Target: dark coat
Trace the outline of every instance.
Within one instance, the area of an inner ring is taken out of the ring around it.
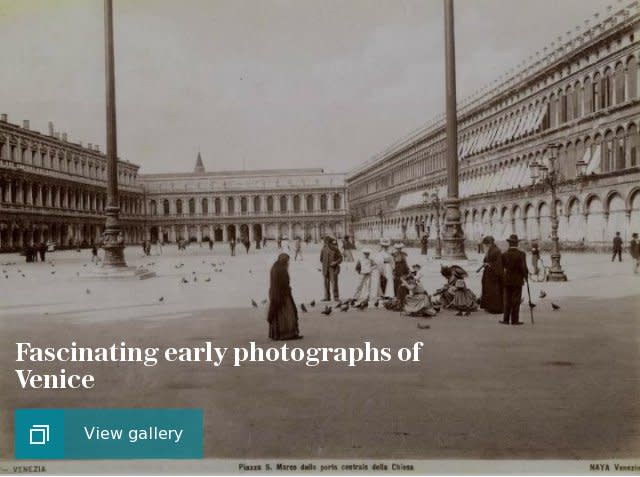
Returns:
[[[504,269],[502,258],[502,253],[496,245],[492,244],[487,251],[484,260],[485,267],[483,271],[482,282],[481,309],[482,308],[491,313],[503,313],[503,291]]]
[[[343,259],[342,255],[338,248],[327,244],[321,250],[320,260],[322,265],[322,271],[323,275],[327,276],[331,270],[335,273],[339,273],[340,269],[339,266]]]
[[[613,250],[617,251],[622,249],[623,242],[621,237],[617,236],[613,238]]]
[[[526,278],[528,278],[529,271],[526,262],[526,254],[522,251],[515,247],[510,247],[507,251],[502,254],[502,261],[504,269],[504,286],[517,287],[522,287]]]

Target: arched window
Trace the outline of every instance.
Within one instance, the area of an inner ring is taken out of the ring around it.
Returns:
[[[285,196],[281,196],[280,199],[280,211],[282,212],[286,212],[287,210],[287,197]]]
[[[621,62],[616,65],[614,75],[615,99],[615,104],[620,104],[626,100],[625,87],[625,70],[624,66]]]
[[[176,202],[176,213],[177,215],[181,215],[183,214],[182,201],[181,199],[177,199]]]
[[[230,214],[234,214],[235,210],[235,205],[234,198],[232,197],[228,197],[227,200],[227,213]]]
[[[306,198],[306,207],[307,211],[313,211],[314,209],[314,199],[312,195],[307,195]]]
[[[269,212],[273,212],[274,210],[274,200],[272,196],[268,196],[267,199],[267,211]]]
[[[599,73],[596,73],[593,78],[592,93],[592,110],[595,112],[602,108],[601,102],[601,81]]]
[[[246,197],[241,197],[240,201],[241,211],[242,214],[246,214],[248,210],[248,206],[247,199]]]
[[[637,88],[638,86],[638,69],[637,62],[636,58],[632,56],[628,59],[626,67],[627,71],[627,93],[628,99],[633,99],[637,98],[638,94]]]
[[[157,201],[154,200],[150,201],[150,215],[154,216],[157,215],[157,207],[156,202]]]
[[[322,211],[326,211],[327,209],[327,198],[326,194],[322,194],[320,198],[320,210]]]
[[[605,135],[604,140],[602,144],[602,172],[608,172],[613,170],[614,148],[614,137],[613,132],[609,131]]]
[[[621,170],[625,168],[625,133],[623,128],[619,128],[616,133],[614,155],[614,170]]]
[[[293,198],[293,209],[295,213],[300,212],[301,207],[301,203],[300,196],[296,195]]]
[[[253,199],[253,207],[255,212],[260,212],[261,210],[261,201],[259,196],[255,196]]]
[[[341,198],[340,194],[335,194],[333,198],[333,206],[334,210],[338,210],[342,208],[341,199]]]
[[[637,127],[633,124],[628,128],[627,141],[627,148],[629,156],[629,166],[634,167],[640,165],[639,148],[640,150],[640,138]]]
[[[209,214],[208,201],[208,199],[203,197],[201,205],[202,210],[202,214],[207,215]]]
[[[192,216],[196,214],[195,200],[194,198],[190,198],[188,202],[189,214],[190,215]]]

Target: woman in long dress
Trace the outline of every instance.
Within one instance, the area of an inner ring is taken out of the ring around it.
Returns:
[[[270,275],[269,304],[268,318],[269,328],[269,337],[274,340],[283,340],[298,339],[303,337],[299,334],[297,309],[291,293],[290,280],[288,271],[289,259],[289,255],[285,253],[281,253],[271,269]]]
[[[413,265],[413,271],[406,276],[403,280],[403,284],[407,289],[409,293],[405,298],[405,302],[403,310],[408,316],[428,317],[432,317],[436,315],[438,311],[434,306],[429,295],[422,285],[419,265]]]
[[[480,303],[480,307],[486,311],[493,314],[503,314],[503,275],[502,254],[499,248],[495,244],[493,237],[489,236],[485,236],[483,240],[483,244],[487,249],[484,261],[484,265],[482,279],[482,291]]]

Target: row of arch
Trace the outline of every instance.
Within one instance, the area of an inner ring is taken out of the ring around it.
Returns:
[[[571,242],[598,243],[609,242],[616,232],[620,232],[623,240],[629,240],[633,232],[640,233],[640,187],[635,187],[626,194],[614,188],[604,193],[590,192],[581,197],[571,194],[558,199],[555,205],[557,217],[559,222],[558,235],[561,241]],[[510,234],[515,233],[527,240],[549,241],[551,232],[551,203],[545,199],[534,201],[527,200],[499,206],[462,206],[462,225],[466,238],[470,240],[479,240],[486,235],[493,235],[499,240],[505,240]],[[377,239],[382,234],[391,238],[412,240],[417,239],[428,229],[432,237],[436,234],[438,216],[432,212],[425,214],[406,214],[383,219],[381,228],[381,221],[373,219],[356,224],[356,238],[366,240]],[[440,216],[440,227],[444,222],[444,212]]]
[[[319,194],[317,199],[311,194],[252,196],[254,197],[240,196],[216,197],[212,199],[208,198],[168,199],[153,199],[149,201],[149,212],[151,216],[188,215],[233,215],[265,212],[269,213],[280,212],[306,212],[336,210],[344,209],[343,194],[339,193],[333,194]]]

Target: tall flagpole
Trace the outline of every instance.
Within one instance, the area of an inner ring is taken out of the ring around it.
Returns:
[[[445,215],[443,238],[444,247],[443,258],[448,259],[466,259],[464,244],[464,235],[461,224],[461,215],[459,207],[460,202],[458,184],[458,155],[457,132],[457,112],[456,89],[454,13],[453,0],[444,0],[445,20],[445,55],[446,113],[447,165],[447,197],[444,201]]]

